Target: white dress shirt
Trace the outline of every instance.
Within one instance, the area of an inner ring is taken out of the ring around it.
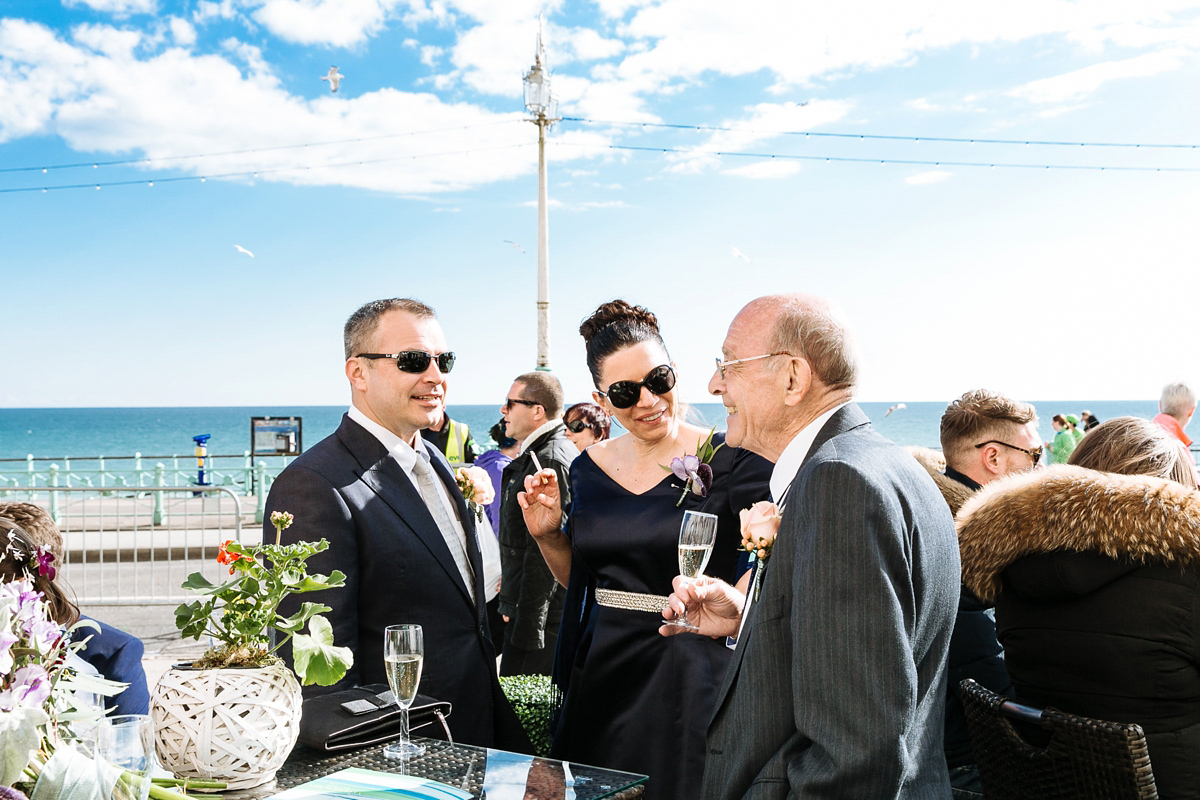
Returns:
[[[396,434],[367,417],[362,411],[352,405],[348,412],[348,416],[379,440],[399,465],[417,490],[420,490],[413,472],[417,457],[428,457],[420,453]],[[435,487],[463,547],[463,553],[469,552],[465,531],[461,521],[458,517],[455,503],[442,480],[435,480]],[[417,447],[423,449],[428,447],[419,433],[415,439]]]
[[[787,502],[787,493],[814,442],[817,435],[832,416],[847,403],[843,403],[825,412],[813,420],[796,434],[780,455],[773,469],[769,484],[772,501],[782,510]],[[754,577],[749,588],[736,635],[727,639],[727,647],[734,648],[742,635],[743,629],[754,601],[755,589],[761,579],[760,573],[765,565],[756,563]]]

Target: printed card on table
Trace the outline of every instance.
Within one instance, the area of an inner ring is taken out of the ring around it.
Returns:
[[[349,798],[377,798],[381,800],[469,800],[472,794],[443,783],[415,776],[395,774],[355,768],[348,768],[284,791],[273,796],[277,800],[345,800]]]

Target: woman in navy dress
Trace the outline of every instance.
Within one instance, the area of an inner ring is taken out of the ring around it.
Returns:
[[[702,510],[719,516],[717,540],[705,573],[735,582],[747,572],[745,554],[740,554],[738,511],[766,497],[771,464],[749,452],[721,446],[710,462],[714,480],[704,497],[689,491],[668,468],[674,458],[695,454],[709,430],[685,422],[675,390],[675,374],[652,313],[619,300],[603,305],[581,326],[598,403],[630,433],[589,446],[571,467],[572,504],[563,533],[557,486],[545,472],[531,478],[521,499],[527,522],[557,579],[568,587],[555,664],[555,682],[565,693],[552,752],[557,758],[650,775],[646,796],[652,800],[696,798],[703,770],[705,733],[731,653],[723,641],[697,635],[660,636],[661,612],[678,571],[677,542],[684,510]],[[533,485],[544,474],[548,484]]]

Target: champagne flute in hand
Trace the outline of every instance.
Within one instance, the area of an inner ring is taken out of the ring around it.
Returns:
[[[702,573],[709,560],[716,536],[718,518],[712,514],[694,511],[685,511],[680,531],[678,546],[679,568],[685,584]],[[681,616],[664,624],[695,630],[699,628],[687,621],[686,610]]]
[[[408,711],[416,695],[420,681],[423,663],[423,634],[421,626],[413,624],[388,626],[385,630],[384,652],[386,672],[390,688],[402,711],[401,722],[401,737],[397,742],[387,745],[384,750],[384,755],[390,758],[403,758],[422,755],[425,751],[425,746],[410,741]]]

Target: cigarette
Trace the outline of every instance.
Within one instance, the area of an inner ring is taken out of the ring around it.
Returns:
[[[531,450],[530,453],[532,460],[534,466],[537,473],[540,473],[543,469],[543,468],[538,459],[536,453]],[[540,484],[544,484],[547,482],[544,476],[540,478]]]

